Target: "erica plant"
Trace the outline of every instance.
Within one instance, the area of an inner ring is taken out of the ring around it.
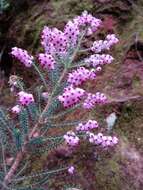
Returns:
[[[13,47],[11,53],[14,59],[18,60],[23,66],[36,71],[40,79],[35,89],[27,89],[22,80],[16,76],[11,76],[9,82],[11,92],[16,98],[15,105],[6,113],[4,109],[0,109],[0,122],[1,160],[1,185],[6,188],[20,188],[19,184],[25,180],[33,178],[32,184],[29,184],[29,187],[42,183],[43,178],[46,179],[52,174],[63,171],[73,175],[76,166],[72,165],[56,168],[58,169],[40,171],[35,174],[26,175],[26,170],[27,166],[25,160],[28,160],[29,152],[33,153],[52,150],[62,144],[70,150],[76,149],[77,146],[80,146],[81,139],[101,148],[106,150],[114,147],[118,142],[118,138],[114,136],[108,136],[102,133],[96,132],[96,128],[100,128],[98,122],[92,119],[81,121],[73,120],[69,122],[65,121],[62,121],[64,117],[77,109],[83,109],[89,112],[89,110],[94,109],[97,104],[104,104],[108,102],[106,95],[98,91],[94,94],[87,91],[84,87],[84,83],[88,80],[92,81],[96,79],[97,73],[99,74],[103,65],[112,63],[111,62],[115,59],[110,55],[106,53],[118,42],[118,38],[113,34],[108,34],[104,40],[96,40],[91,46],[86,49],[83,48],[83,43],[88,40],[89,36],[94,34],[102,25],[102,21],[96,18],[84,11],[81,15],[76,17],[73,20],[69,20],[62,31],[56,28],[50,28],[45,26],[41,34],[41,44],[43,47],[43,52],[36,55],[35,58],[26,51],[17,47]],[[59,127],[65,128],[66,132],[53,135],[49,131],[55,131]],[[81,61],[76,61],[78,57]],[[80,52],[82,56],[78,56]],[[72,127],[70,131],[68,127]]]

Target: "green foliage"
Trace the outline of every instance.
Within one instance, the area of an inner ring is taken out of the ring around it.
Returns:
[[[47,117],[53,114],[60,109],[61,105],[59,101],[60,100],[54,99],[51,105],[48,110],[44,113],[44,117]]]
[[[58,137],[44,138],[36,138],[31,141],[29,145],[29,151],[36,154],[40,154],[46,152],[56,149],[58,146],[64,142],[64,140],[62,136]],[[43,146],[38,146],[41,145]]]
[[[12,122],[10,126],[10,122],[9,122],[7,117],[4,111],[2,111],[4,110],[0,108],[0,135],[4,143],[7,144],[8,142],[8,134],[7,136],[8,132],[12,132],[11,131]]]
[[[22,146],[23,141],[21,132],[18,128],[14,128],[13,131],[13,135],[15,142],[15,143],[17,150],[20,150]]]
[[[27,135],[28,134],[29,124],[29,116],[28,112],[24,107],[19,114],[19,120],[21,129],[24,135]]]
[[[0,171],[0,180],[3,180],[4,174],[5,173]]]
[[[55,86],[60,76],[61,72],[62,69],[59,67],[62,67],[58,64],[56,65],[54,70],[50,70],[50,72],[48,72],[48,78],[50,79],[51,87]]]
[[[40,145],[44,143],[43,137],[36,137],[30,140],[29,144],[34,145]]]
[[[6,117],[6,115],[3,110],[3,109],[0,108],[0,126],[3,127],[7,128],[9,126],[8,121]]]
[[[37,106],[38,108],[37,107],[38,110],[39,115],[41,113],[42,105],[42,95],[41,95],[43,90],[43,86],[37,86],[35,90],[35,92],[37,99]]]
[[[30,116],[30,117],[34,123],[35,122],[36,122],[38,118],[39,112],[36,104],[35,103],[31,103],[33,104],[28,105],[28,112]]]
[[[8,1],[9,0],[0,0],[0,14],[4,13],[2,12],[8,9],[10,5]]]

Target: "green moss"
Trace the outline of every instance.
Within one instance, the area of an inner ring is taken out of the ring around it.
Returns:
[[[90,11],[92,10],[93,6],[93,2],[90,0],[89,1],[85,0],[72,0],[74,1],[68,0],[59,0],[61,1],[57,0],[53,0],[55,1],[52,1],[52,4],[55,10],[55,12],[56,14],[62,11],[63,14],[65,15],[65,14],[70,16],[72,15],[79,14],[83,11],[85,10]]]
[[[112,158],[109,159],[105,157],[99,162],[98,161],[95,167],[96,177],[96,183],[97,189],[110,190],[119,190],[121,187],[120,167],[120,166],[117,159],[118,155],[117,155]]]

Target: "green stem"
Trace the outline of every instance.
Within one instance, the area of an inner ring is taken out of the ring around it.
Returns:
[[[31,178],[40,177],[44,175],[51,174],[52,174],[63,171],[68,169],[68,167],[64,167],[66,168],[61,168],[56,170],[48,171],[44,171],[40,173],[41,172],[38,173],[37,171],[37,174],[33,174],[28,176],[24,176],[16,179],[11,180],[13,181],[17,181],[15,182],[26,180]]]
[[[40,116],[38,121],[34,127],[29,135],[29,139],[30,138],[32,137],[34,133],[37,129],[39,127],[39,123],[43,122],[41,121],[43,118],[43,116],[48,109],[52,102],[53,98],[53,96],[55,92],[56,91],[58,86],[59,86],[65,75],[67,71],[65,68],[59,80],[53,90],[51,94],[45,107]]]
[[[1,143],[2,153],[3,164],[4,170],[5,175],[7,172],[6,164],[5,159],[5,152],[4,145],[2,141],[2,140],[1,136],[0,139]]]
[[[46,89],[47,89],[47,84],[42,73],[41,73],[39,69],[35,63],[33,63],[33,66],[36,71],[38,74]]]
[[[88,49],[83,49],[79,50],[79,53],[83,53],[87,52],[91,50],[91,48],[86,48]]]
[[[50,96],[47,104],[40,117],[40,121],[41,120],[44,114],[48,109],[51,104],[52,100],[53,100],[53,96],[59,86],[65,75],[67,71],[65,68],[60,78],[54,88]]]
[[[86,63],[82,63],[77,65],[73,65],[69,68],[75,68],[83,66],[87,66],[87,64]]]
[[[70,67],[70,66],[78,52],[79,51],[82,40],[85,34],[85,30],[81,35],[78,42],[77,46],[69,62],[67,66],[68,66],[69,69]]]
[[[20,81],[18,81],[17,84],[19,88],[23,91],[24,91],[24,89]]]
[[[70,108],[67,110],[63,111],[60,113],[54,116],[49,117],[49,119],[59,119],[57,118],[62,117],[67,114],[73,111],[74,111],[82,105],[80,104],[76,104],[74,107]],[[48,118],[45,118],[45,122],[48,122]],[[47,120],[46,121],[46,119],[47,119]]]

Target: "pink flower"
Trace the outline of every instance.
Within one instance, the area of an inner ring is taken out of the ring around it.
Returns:
[[[92,120],[88,120],[85,124],[81,123],[79,123],[79,124],[76,128],[77,131],[86,131],[94,129],[99,127],[99,126],[97,122],[98,121]]]
[[[74,22],[70,21],[66,24],[66,25],[64,29],[64,35],[66,38],[70,46],[75,46],[77,44],[78,38],[80,33],[79,28]]]
[[[27,93],[23,91],[22,91],[18,93],[18,99],[19,103],[23,106],[27,106],[33,102],[34,102],[34,99],[32,94]]]
[[[114,145],[118,144],[118,140],[119,141],[117,137],[113,137],[112,140],[113,145]]]
[[[68,173],[70,174],[74,174],[75,168],[72,166],[71,165],[68,169]]]
[[[102,22],[101,20],[94,17],[86,11],[85,11],[80,15],[82,16],[79,16],[75,17],[73,21],[74,21],[75,24],[78,24],[78,26],[83,27],[87,27],[87,32],[88,36],[90,33],[91,35],[93,31],[94,32],[100,27]]]
[[[73,72],[68,75],[68,80],[67,78],[68,83],[74,86],[76,86],[80,85],[87,80],[91,79],[92,80],[96,78],[96,75],[94,69],[90,70],[87,69],[83,67],[79,67],[78,69],[73,71]]]
[[[29,55],[27,51],[20,48],[14,47],[13,47],[11,52],[12,56],[13,56],[27,67],[31,67],[34,59],[33,56]]]
[[[73,147],[78,145],[79,143],[79,137],[77,136],[76,135],[73,131],[69,131],[64,135],[64,139],[67,144],[67,145],[72,146],[73,146]]]
[[[116,36],[115,34],[109,34],[106,36],[106,40],[110,43],[110,47],[111,46],[118,43],[119,41],[119,40]]]
[[[51,38],[51,32],[52,32],[50,28],[46,26],[44,26],[44,27],[41,34],[41,44],[44,48],[46,53],[49,54],[53,52],[54,51],[54,47],[53,46],[50,42]]]
[[[54,65],[56,64],[54,58],[53,59],[52,55],[48,54],[44,53],[46,54],[42,53],[41,53],[38,55],[38,59],[40,64],[44,69],[48,70],[52,69],[50,70],[54,69]]]
[[[115,35],[116,34],[111,34],[107,35],[105,40],[99,40],[94,42],[91,48],[92,51],[96,53],[99,53],[103,50],[108,50],[114,45],[117,43],[118,43],[119,40],[118,39]]]
[[[64,55],[67,49],[67,40],[63,32],[59,30],[56,28],[51,29],[45,26],[42,32],[41,39],[41,44],[43,45],[46,52],[46,53],[51,54],[59,53],[63,54],[64,52]]]
[[[100,41],[95,41],[92,46],[91,49],[92,51],[96,53],[100,53],[101,51],[106,49],[109,50],[111,45],[110,44],[107,40],[102,41],[104,40],[102,40],[98,40]]]
[[[64,93],[58,97],[59,101],[62,103],[65,108],[70,107],[74,105],[80,101],[83,96],[84,96],[85,92],[83,89],[79,88],[74,88],[71,86],[68,87],[64,89]]]
[[[107,54],[94,54],[96,55],[92,55],[88,58],[87,58],[84,60],[87,65],[89,66],[98,67],[100,65],[108,64],[113,63],[111,62],[115,59],[113,57]]]
[[[91,109],[97,104],[102,104],[106,103],[107,99],[107,97],[102,93],[98,92],[95,94],[88,93],[86,98],[83,103],[83,107],[86,109]]]
[[[100,72],[102,69],[99,65],[96,69],[97,72]]]
[[[11,111],[13,112],[11,113],[16,113],[16,114],[20,113],[21,109],[19,105],[15,105],[17,106],[12,107]]]
[[[117,137],[105,136],[101,133],[99,133],[96,135],[93,133],[87,132],[86,134],[90,143],[97,145],[99,145],[104,148],[115,146],[118,142],[118,138]]]

